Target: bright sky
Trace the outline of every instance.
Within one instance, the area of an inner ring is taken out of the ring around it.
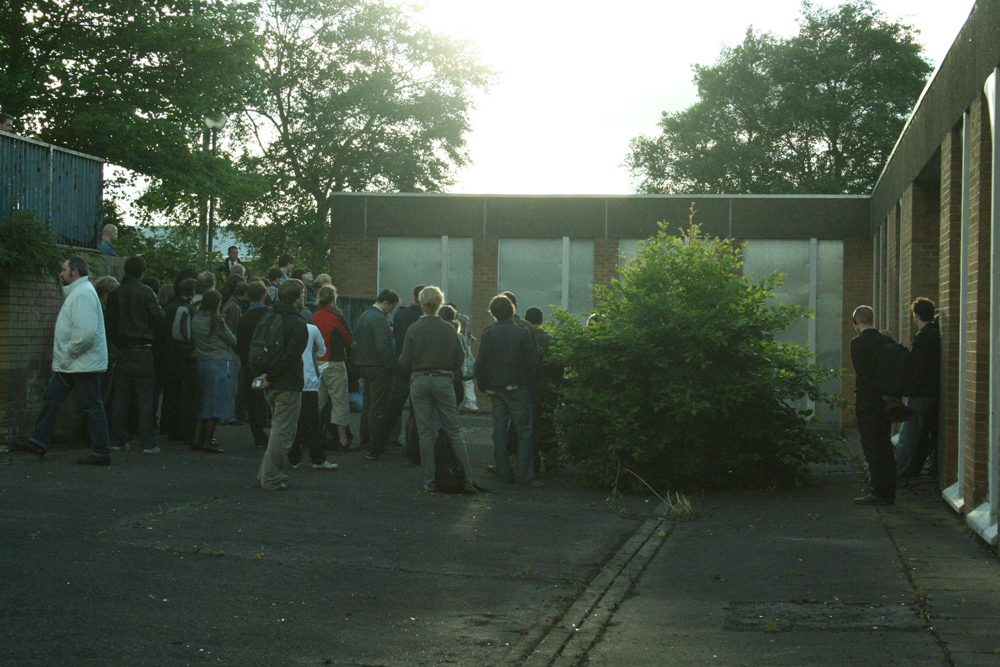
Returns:
[[[691,65],[713,63],[722,45],[740,43],[748,26],[786,36],[795,34],[800,0],[768,0],[762,3],[743,0],[621,0],[611,3],[590,4],[560,0],[508,0],[500,4],[466,0],[426,0],[423,21],[439,32],[476,40],[484,59],[501,72],[499,82],[480,98],[467,142],[474,164],[461,172],[453,193],[586,194],[626,194],[635,192],[622,165],[630,139],[640,133],[655,134],[660,112],[683,110],[696,100]],[[875,0],[875,5],[890,17],[915,25],[934,67],[942,60],[974,6],[974,0]],[[840,2],[816,0],[818,6],[837,6]]]

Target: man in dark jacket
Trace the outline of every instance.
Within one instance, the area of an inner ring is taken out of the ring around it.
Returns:
[[[300,280],[288,279],[278,288],[278,301],[273,308],[271,316],[281,318],[283,325],[282,346],[278,361],[270,368],[253,367],[253,371],[257,374],[272,412],[272,425],[267,447],[257,476],[263,489],[271,491],[284,490],[287,477],[282,472],[288,451],[294,442],[300,410],[304,380],[302,355],[309,341],[306,323],[300,312],[304,306],[305,290]],[[259,327],[268,327],[270,318],[260,322]],[[254,366],[254,358],[249,361]]]
[[[376,299],[376,303],[362,314],[358,320],[355,333],[356,361],[364,382],[364,400],[361,418],[361,447],[366,450],[365,459],[377,460],[385,450],[392,425],[386,423],[386,409],[391,388],[393,369],[397,358],[393,340],[387,317],[399,303],[399,295],[391,290],[383,290]]]
[[[410,393],[410,380],[409,373],[402,370],[398,364],[394,364],[392,387],[387,402],[385,421],[390,430],[389,443],[398,443],[401,427],[401,416],[403,408]],[[397,360],[401,354],[408,329],[422,317],[422,311],[418,296],[424,288],[423,284],[414,287],[411,305],[397,310],[392,317],[392,329],[394,338],[395,354]],[[407,442],[407,457],[411,464],[418,465],[420,461],[419,444]]]
[[[251,390],[251,386],[254,376],[249,363],[249,348],[255,330],[261,319],[272,310],[263,304],[268,290],[263,283],[255,281],[247,287],[247,294],[250,304],[239,320],[236,331],[237,343],[236,350],[241,362],[238,392],[242,395],[247,406],[247,416],[255,447],[263,449],[267,447],[267,437],[265,430],[267,406],[264,392]]]
[[[936,307],[932,300],[922,297],[915,300],[911,306],[914,322],[918,330],[911,346],[909,366],[910,374],[907,390],[908,405],[914,412],[912,419],[903,423],[899,436],[898,459],[896,469],[897,477],[903,479],[919,475],[922,466],[929,454],[934,461],[933,447],[938,430],[938,413],[940,378],[940,333],[935,321]]]
[[[475,365],[475,376],[480,390],[491,396],[493,411],[494,466],[498,476],[506,482],[529,486],[543,486],[541,482],[534,479],[534,460],[532,410],[529,386],[535,374],[535,357],[529,330],[513,322],[514,308],[509,299],[503,295],[494,297],[490,304],[490,311],[496,322],[485,329],[480,342],[479,352]],[[507,432],[510,421],[514,424],[518,437],[517,472],[512,472],[508,453],[508,441]]]
[[[152,290],[140,282],[147,265],[142,257],[133,256],[127,259],[124,266],[125,275],[120,285],[109,293],[107,307],[108,335],[116,347],[116,362],[113,380],[113,397],[110,435],[113,448],[125,448],[128,432],[128,413],[130,402],[137,411],[139,431],[145,454],[160,454],[153,437],[153,397],[155,372],[152,348],[156,330],[164,321],[165,315]]]
[[[870,306],[859,306],[853,313],[853,325],[859,335],[852,340],[850,346],[852,363],[855,373],[856,412],[863,450],[869,468],[871,489],[868,495],[855,499],[857,505],[890,505],[894,503],[895,493],[895,459],[890,436],[890,423],[885,414],[886,402],[878,388],[876,375],[879,350],[893,340],[874,328],[874,313]]]

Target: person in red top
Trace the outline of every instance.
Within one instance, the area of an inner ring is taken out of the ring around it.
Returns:
[[[320,414],[324,410],[326,403],[330,402],[330,423],[336,425],[341,448],[349,449],[348,431],[349,415],[348,388],[348,379],[345,362],[354,340],[345,315],[336,308],[337,291],[333,285],[324,285],[318,292],[318,309],[313,318],[313,324],[317,326],[326,344],[327,354],[317,360],[321,383],[318,397]]]

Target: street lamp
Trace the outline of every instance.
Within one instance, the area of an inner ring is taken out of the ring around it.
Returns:
[[[217,144],[218,134],[225,126],[228,120],[227,116],[221,113],[205,114],[204,119],[205,126],[211,131],[211,150],[214,156],[217,150]],[[214,221],[215,199],[214,194],[209,199],[208,222],[207,255],[212,254],[214,241]]]

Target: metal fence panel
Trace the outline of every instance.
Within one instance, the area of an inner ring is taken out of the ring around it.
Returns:
[[[22,212],[29,212],[48,223],[58,242],[68,245],[96,249],[102,225],[103,162],[96,158],[10,134],[0,133],[0,215],[6,216]]]

